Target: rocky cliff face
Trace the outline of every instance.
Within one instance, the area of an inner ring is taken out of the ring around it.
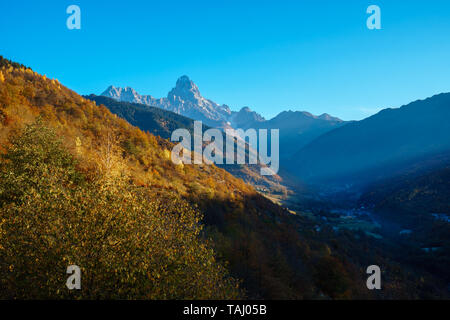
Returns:
[[[129,87],[125,88],[118,88],[111,86],[104,92],[101,95],[120,101],[144,104],[157,107],[174,112],[193,119],[202,121],[207,125],[217,127],[225,127],[231,114],[230,108],[225,105],[220,105],[210,100],[203,98],[196,84],[186,76],[182,76],[177,80],[176,85],[168,94],[166,98],[155,98],[150,95],[141,95],[133,89]]]

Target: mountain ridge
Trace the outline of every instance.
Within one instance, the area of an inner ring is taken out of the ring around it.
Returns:
[[[132,87],[118,88],[110,86],[100,95],[112,98],[119,101],[144,104],[171,111],[196,120],[200,120],[209,126],[218,127],[226,126],[227,119],[231,114],[230,108],[226,105],[220,105],[208,99],[203,98],[197,86],[189,77],[184,75],[177,79],[175,87],[170,90],[166,97],[162,98],[155,98],[150,95],[139,95]]]
[[[350,176],[378,166],[404,161],[428,154],[444,151],[450,148],[450,123],[446,120],[450,118],[450,93],[441,93],[425,99],[412,102],[397,108],[387,108],[363,120],[351,122],[346,125],[327,132],[305,146],[293,156],[291,172],[306,180],[315,181],[330,179],[339,179],[339,177]]]
[[[282,111],[276,116],[268,120],[246,106],[237,111],[232,111],[228,105],[220,105],[202,96],[198,87],[188,76],[184,75],[177,80],[174,88],[170,90],[166,98],[155,98],[150,95],[140,95],[132,87],[118,88],[110,85],[101,95],[119,101],[142,104],[159,108],[173,112],[195,120],[199,120],[209,127],[244,129],[280,129],[280,146],[286,152],[281,152],[281,157],[287,158],[302,147],[323,133],[348,123],[326,113],[319,115],[314,115],[306,111]]]

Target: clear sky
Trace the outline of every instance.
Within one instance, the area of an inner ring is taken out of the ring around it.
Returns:
[[[246,105],[269,118],[286,109],[307,111],[317,114],[326,112],[346,120],[363,118],[384,107],[397,107],[412,101],[450,90],[450,0],[409,1],[395,0],[384,1],[341,0],[254,1],[250,0],[165,1],[105,1],[85,0],[29,1],[0,1],[0,55],[27,65],[35,70],[61,82],[81,94],[100,93],[109,85],[134,87],[139,93],[165,97],[179,76],[186,74],[198,85],[203,96],[219,103],[228,104],[234,111]],[[66,7],[76,3],[81,9],[81,30],[68,30],[66,26]],[[366,27],[367,7],[376,3],[381,9],[382,30],[370,30]]]

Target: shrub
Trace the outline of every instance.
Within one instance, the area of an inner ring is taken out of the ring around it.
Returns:
[[[104,298],[137,299],[218,299],[237,298],[240,294],[237,283],[215,259],[214,252],[200,236],[201,229],[199,212],[175,194],[167,192],[157,198],[147,189],[131,185],[126,178],[117,178],[114,183],[104,184],[100,181],[88,181],[76,170],[76,164],[71,155],[64,150],[53,132],[37,123],[26,127],[23,133],[12,138],[11,145],[1,160],[0,175],[0,298],[26,298],[40,299],[71,298],[94,299]],[[65,285],[67,277],[66,268],[73,264],[78,265],[82,272],[82,290],[68,290]]]

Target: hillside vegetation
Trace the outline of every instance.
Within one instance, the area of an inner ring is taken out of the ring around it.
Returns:
[[[312,183],[330,184],[331,182],[341,185],[355,183],[368,185],[380,177],[389,177],[399,168],[403,167],[416,158],[425,157],[432,157],[434,154],[450,150],[450,124],[448,120],[450,116],[450,93],[442,93],[423,100],[416,101],[395,109],[385,109],[372,116],[362,120],[348,123],[341,127],[328,132],[316,139],[296,153],[291,162],[291,172],[299,177]]]
[[[416,285],[418,276],[410,270],[402,271],[399,265],[380,253],[369,237],[348,233],[336,234],[329,227],[317,232],[313,223],[301,214],[293,214],[260,195],[250,186],[214,165],[174,165],[170,159],[171,142],[134,127],[104,108],[66,88],[57,81],[38,74],[28,68],[0,57],[0,263],[0,298],[144,298],[157,299],[240,298],[292,299],[311,298],[416,298],[428,294],[440,296],[440,293]],[[381,293],[366,290],[365,268],[372,263],[382,265],[385,272],[385,290]],[[78,264],[82,270],[82,291],[68,291],[65,286],[67,265]]]
[[[191,143],[194,144],[193,138],[196,133],[194,131],[194,120],[187,118],[183,116],[167,110],[142,104],[119,101],[103,96],[97,96],[92,94],[84,98],[94,101],[99,105],[104,105],[114,114],[126,120],[131,124],[143,130],[166,139],[170,139],[173,131],[180,128],[186,129],[190,132],[192,139]],[[236,164],[232,165],[217,165],[230,173],[234,176],[239,178],[261,190],[267,190],[272,193],[284,195],[288,194],[288,189],[282,184],[282,180],[278,175],[264,176],[260,174],[262,163],[251,165],[247,164],[241,165]],[[211,127],[203,125],[203,132]],[[248,164],[248,149],[246,149],[246,160]],[[237,150],[236,142],[233,150]]]

